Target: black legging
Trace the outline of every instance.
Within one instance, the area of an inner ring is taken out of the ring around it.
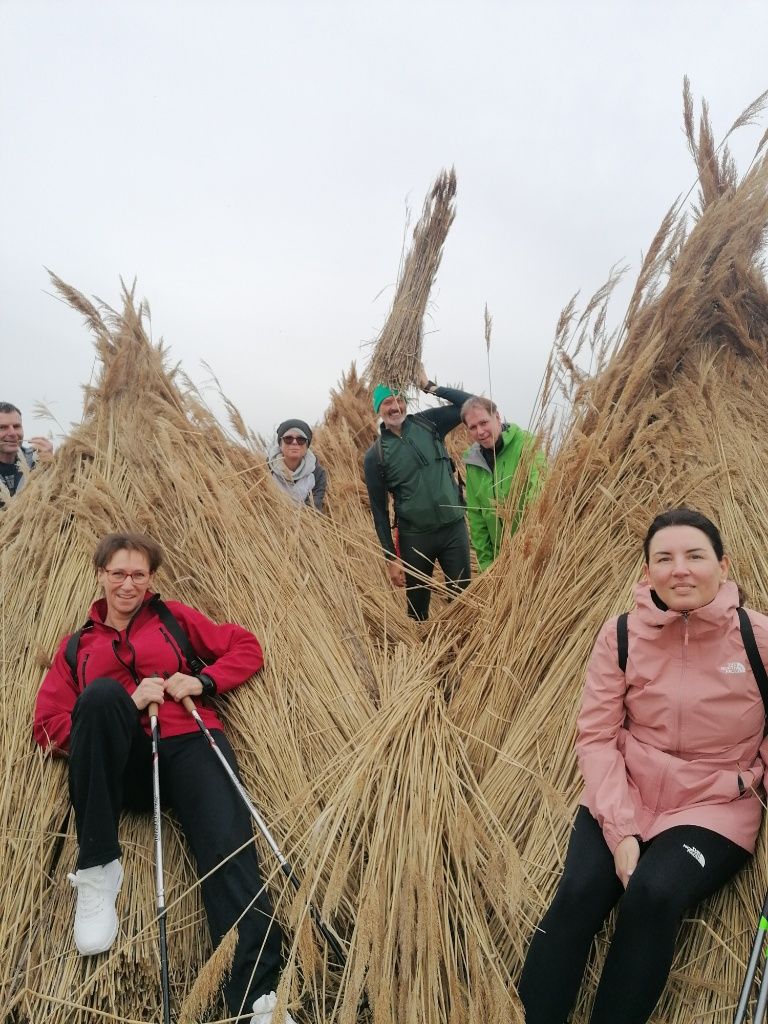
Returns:
[[[677,826],[641,845],[641,857],[625,892],[616,874],[613,857],[593,816],[582,805],[576,816],[564,868],[555,899],[533,935],[519,984],[519,994],[526,1012],[526,1024],[563,1024],[575,1000],[593,938],[616,903],[620,901],[614,935],[605,962],[595,998],[590,1024],[646,1024],[665,986],[673,958],[676,936],[684,911],[716,891],[751,858],[748,851],[711,830],[696,826]]]
[[[252,842],[229,860],[230,854],[253,838],[251,819],[204,736],[197,732],[159,740],[159,764],[163,805],[173,808],[196,860],[200,878],[212,871],[200,887],[214,946],[237,920],[238,940],[230,976],[224,985],[224,995],[231,1014],[249,1009],[257,997],[276,988],[281,964],[281,933],[267,893],[263,891],[257,856]],[[115,679],[94,679],[78,697],[72,715],[69,764],[70,793],[75,813],[79,846],[78,869],[103,864],[121,856],[118,828],[122,808],[138,811],[152,808],[152,778],[151,741],[140,725],[140,713],[122,686]],[[225,734],[215,730],[216,742],[236,772],[235,756]]]

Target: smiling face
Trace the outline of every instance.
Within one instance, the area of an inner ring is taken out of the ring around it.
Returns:
[[[303,436],[296,430],[290,430],[283,435],[280,441],[280,449],[285,465],[292,471],[296,469],[307,452],[308,444],[307,438]]]
[[[103,591],[107,606],[107,623],[121,629],[139,608],[152,581],[154,574],[150,572],[150,564],[147,555],[141,551],[120,548],[111,558],[105,568],[98,570],[98,579]],[[121,577],[125,573],[132,574]]]
[[[379,408],[379,414],[385,426],[389,429],[398,432],[406,417],[407,411],[407,405],[405,399],[399,396],[392,396],[387,397],[383,400]]]
[[[20,413],[12,412],[7,413],[1,412],[0,417],[0,461],[10,463],[16,460],[21,442],[24,437],[21,417]]]
[[[644,568],[645,577],[658,596],[669,609],[680,612],[693,610],[709,604],[715,597],[722,582],[728,577],[729,561],[725,556],[719,560],[709,539],[704,532],[692,526],[674,525],[659,530],[650,541],[648,562]]]
[[[464,417],[465,424],[473,440],[478,442],[485,450],[494,448],[502,430],[501,418],[498,412],[489,412],[480,405],[471,405],[467,410]]]

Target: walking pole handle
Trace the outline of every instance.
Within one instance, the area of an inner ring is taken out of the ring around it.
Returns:
[[[151,702],[148,706],[148,711],[150,719],[158,717],[159,707],[157,702]]]
[[[188,713],[193,714],[196,710],[194,702],[190,696],[186,696],[182,698],[182,703],[184,707],[188,712]]]

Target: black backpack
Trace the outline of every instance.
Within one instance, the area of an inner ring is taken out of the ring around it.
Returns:
[[[759,688],[766,712],[768,718],[768,675],[758,649],[751,621],[745,609],[739,605],[737,611],[743,644],[754,676]],[[628,656],[628,613],[622,613],[617,620],[618,665],[625,674]]]
[[[179,622],[158,594],[154,594],[146,606],[156,613],[163,624],[175,641],[188,664],[193,675],[201,673],[207,665],[197,654],[194,650],[188,636]],[[76,686],[79,686],[77,675],[77,658],[80,641],[83,632],[93,628],[93,621],[89,619],[81,628],[71,635],[67,643],[64,656]]]

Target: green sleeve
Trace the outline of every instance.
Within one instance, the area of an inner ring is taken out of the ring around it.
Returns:
[[[476,485],[478,480],[478,475],[483,471],[475,469],[471,466],[466,466],[466,500],[471,542],[477,556],[479,568],[482,572],[493,563],[493,542],[482,510],[479,489]]]

